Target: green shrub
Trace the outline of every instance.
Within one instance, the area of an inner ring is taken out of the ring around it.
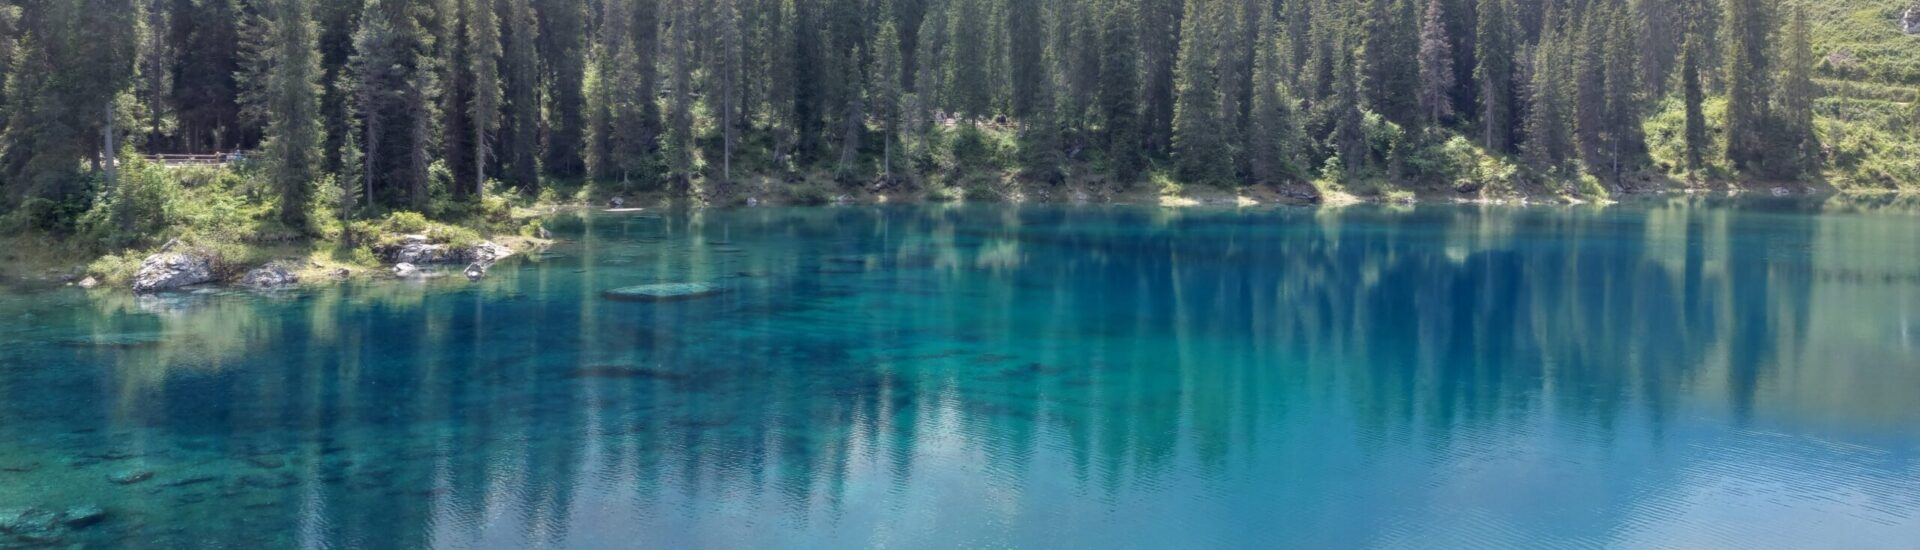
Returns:
[[[430,223],[422,213],[407,211],[401,211],[389,214],[385,221],[384,226],[387,231],[399,233],[414,234],[424,233],[428,228]]]

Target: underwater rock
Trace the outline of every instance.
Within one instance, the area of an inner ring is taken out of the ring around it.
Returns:
[[[202,474],[186,477],[166,482],[162,484],[167,487],[182,487],[217,481],[220,479],[218,476]]]
[[[725,289],[709,283],[699,282],[668,283],[641,285],[626,287],[604,291],[602,294],[604,298],[617,301],[662,302],[688,300],[710,297],[724,293]]]
[[[485,277],[489,268],[489,264],[478,262],[467,265],[463,273],[469,280],[478,280]]]
[[[57,342],[60,347],[77,348],[118,349],[122,350],[160,347],[164,342],[164,338],[158,334],[109,334],[91,337],[67,339]]]
[[[50,511],[39,508],[25,508],[27,509],[0,510],[0,533],[17,534],[34,531],[51,530],[58,520],[57,515]]]
[[[276,474],[251,474],[240,477],[240,484],[250,487],[264,489],[276,489],[290,487],[298,483],[298,478],[290,474],[284,473]]]
[[[97,505],[86,504],[71,507],[61,514],[60,521],[68,527],[77,529],[92,526],[105,520],[107,515],[104,509]]]
[[[140,470],[136,469],[115,473],[108,476],[109,481],[121,485],[130,485],[140,483],[148,480],[154,477],[154,472],[147,470]]]
[[[572,378],[615,378],[638,379],[671,380],[685,379],[686,375],[657,369],[633,366],[613,365],[594,365],[576,369],[572,374]]]
[[[277,469],[285,466],[285,461],[280,457],[269,455],[257,455],[248,457],[246,461],[250,464],[256,467],[266,469]]]
[[[413,264],[406,262],[401,262],[392,267],[393,274],[398,277],[410,277],[418,275],[422,272]]]
[[[148,293],[166,291],[213,281],[214,277],[211,260],[203,255],[183,253],[163,253],[150,256],[144,260],[135,275],[133,282],[133,290],[138,293]]]
[[[0,472],[19,473],[26,473],[35,471],[41,467],[41,463],[37,462],[29,462],[25,463],[14,463],[0,464]]]

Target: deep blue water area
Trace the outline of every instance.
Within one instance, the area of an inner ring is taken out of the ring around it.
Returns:
[[[1601,208],[1382,207],[1209,209],[1037,206],[869,206],[560,214],[549,222],[559,242],[545,251],[500,263],[485,280],[366,281],[277,293],[212,290],[140,298],[118,291],[0,288],[0,547],[257,548],[1547,548],[1552,547],[1915,548],[1920,540],[1920,219],[1904,215],[1662,202]],[[674,302],[609,301],[602,292],[632,285],[691,282],[716,284],[722,294]]]

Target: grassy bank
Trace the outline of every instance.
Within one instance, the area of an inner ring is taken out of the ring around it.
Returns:
[[[125,286],[145,258],[162,250],[191,250],[211,258],[216,275],[225,281],[252,268],[274,262],[287,266],[305,281],[323,281],[342,269],[363,276],[384,266],[375,251],[405,235],[426,235],[432,243],[464,248],[488,239],[521,251],[537,244],[541,199],[496,190],[474,200],[455,200],[438,192],[427,211],[366,212],[343,222],[337,201],[323,201],[309,212],[310,225],[290,228],[275,217],[274,197],[258,174],[244,166],[170,167],[132,159],[121,169],[120,187],[91,198],[89,208],[77,215],[61,216],[56,206],[25,207],[0,217],[0,260],[0,279],[72,281],[91,276],[108,288]]]

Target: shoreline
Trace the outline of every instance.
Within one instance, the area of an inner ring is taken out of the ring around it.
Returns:
[[[1885,201],[1911,199],[1920,206],[1920,194],[1897,191],[1867,192],[1780,186],[1762,190],[1746,186],[1728,185],[1626,191],[1601,199],[1523,193],[1501,196],[1470,196],[1431,189],[1365,197],[1340,190],[1317,190],[1311,201],[1273,188],[1228,189],[1181,189],[1176,194],[1147,189],[1097,195],[1085,189],[1056,189],[1054,193],[1009,196],[1002,200],[941,200],[932,189],[903,193],[846,193],[826,202],[785,200],[742,192],[706,197],[675,197],[659,192],[635,194],[619,207],[583,201],[544,203],[520,208],[521,217],[542,218],[565,212],[626,213],[653,212],[668,209],[721,209],[771,207],[960,204],[1092,206],[1099,205],[1175,208],[1256,208],[1260,207],[1337,208],[1365,205],[1400,206],[1441,205],[1522,208],[1600,207],[1676,198],[1744,200],[1823,201],[1855,199]],[[309,241],[300,256],[290,252],[275,260],[238,266],[228,270],[232,274],[217,281],[187,286],[185,290],[209,288],[246,289],[240,274],[272,264],[299,266],[285,270],[299,278],[286,289],[316,288],[353,281],[409,279],[392,273],[395,263],[382,260],[376,265],[342,261],[326,244],[333,241]],[[74,287],[92,291],[133,293],[124,280],[102,281],[91,288],[80,283],[95,274],[85,272],[98,257],[79,261],[69,258],[38,262],[10,257],[10,265],[0,269],[0,288],[14,287],[37,291]],[[516,256],[544,249],[557,241],[510,233],[485,235],[486,241],[506,247]],[[449,271],[458,275],[463,262],[420,265],[428,271]],[[264,251],[288,245],[273,245],[247,245]]]

